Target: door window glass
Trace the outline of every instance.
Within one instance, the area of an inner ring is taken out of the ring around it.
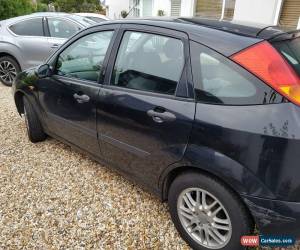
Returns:
[[[173,95],[181,76],[184,65],[184,55],[183,44],[181,40],[163,36],[145,33],[133,32],[125,32],[118,54],[114,68],[114,71],[111,84],[114,85],[134,89],[153,92]]]
[[[58,19],[54,18],[48,18],[48,23],[50,35],[51,37],[64,38],[68,38],[70,37],[80,30],[80,27],[73,23],[67,20]]]
[[[104,31],[102,32],[94,33],[81,38],[75,42],[62,52],[58,58],[56,70],[58,75],[93,81],[97,82],[105,56],[113,34],[113,31]]]
[[[44,36],[43,29],[42,18],[37,18],[33,19],[30,19],[22,21],[18,23],[14,24],[9,27],[11,31],[17,35],[26,36]]]

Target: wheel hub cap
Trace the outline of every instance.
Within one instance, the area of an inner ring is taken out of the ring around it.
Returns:
[[[0,76],[1,80],[2,80],[9,83],[13,83],[13,82],[17,75],[17,71],[13,64],[8,61],[4,61],[0,62]]]
[[[214,196],[207,191],[197,188],[189,188],[182,191],[178,198],[177,207],[178,215],[181,223],[187,233],[199,244],[207,248],[214,249],[219,249],[225,246],[230,240],[232,233],[232,228],[229,216],[226,210],[220,201]]]

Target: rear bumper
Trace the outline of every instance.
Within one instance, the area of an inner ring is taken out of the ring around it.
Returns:
[[[265,235],[273,235],[292,236],[299,240],[300,236],[300,202],[290,202],[275,200],[265,199],[247,196],[242,196],[245,202],[252,214],[258,227],[260,234]]]

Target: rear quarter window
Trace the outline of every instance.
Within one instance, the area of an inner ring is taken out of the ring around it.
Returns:
[[[21,21],[10,26],[9,28],[14,34],[22,36],[44,36],[42,20],[42,18],[33,18],[35,19],[30,19]]]
[[[280,95],[256,77],[226,57],[208,48],[195,42],[191,42],[191,56],[193,79],[195,86],[196,101],[200,102],[213,104],[234,105],[252,105],[272,103],[279,103],[283,101],[282,95]]]
[[[277,49],[286,60],[294,69],[298,75],[299,77],[300,75],[300,38],[296,38],[294,39],[277,42],[274,42],[272,45]]]

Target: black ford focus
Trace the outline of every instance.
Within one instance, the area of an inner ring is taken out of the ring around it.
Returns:
[[[172,219],[181,236],[195,249],[241,249],[240,236],[253,234],[256,225],[260,234],[300,236],[300,31],[284,31],[277,27],[248,26],[231,22],[181,18],[169,20],[134,20],[107,22],[87,29],[74,36],[65,44],[41,67],[21,72],[13,86],[15,102],[19,113],[24,114],[29,138],[33,142],[39,142],[51,136],[87,153],[92,157],[114,168],[168,202]]]

